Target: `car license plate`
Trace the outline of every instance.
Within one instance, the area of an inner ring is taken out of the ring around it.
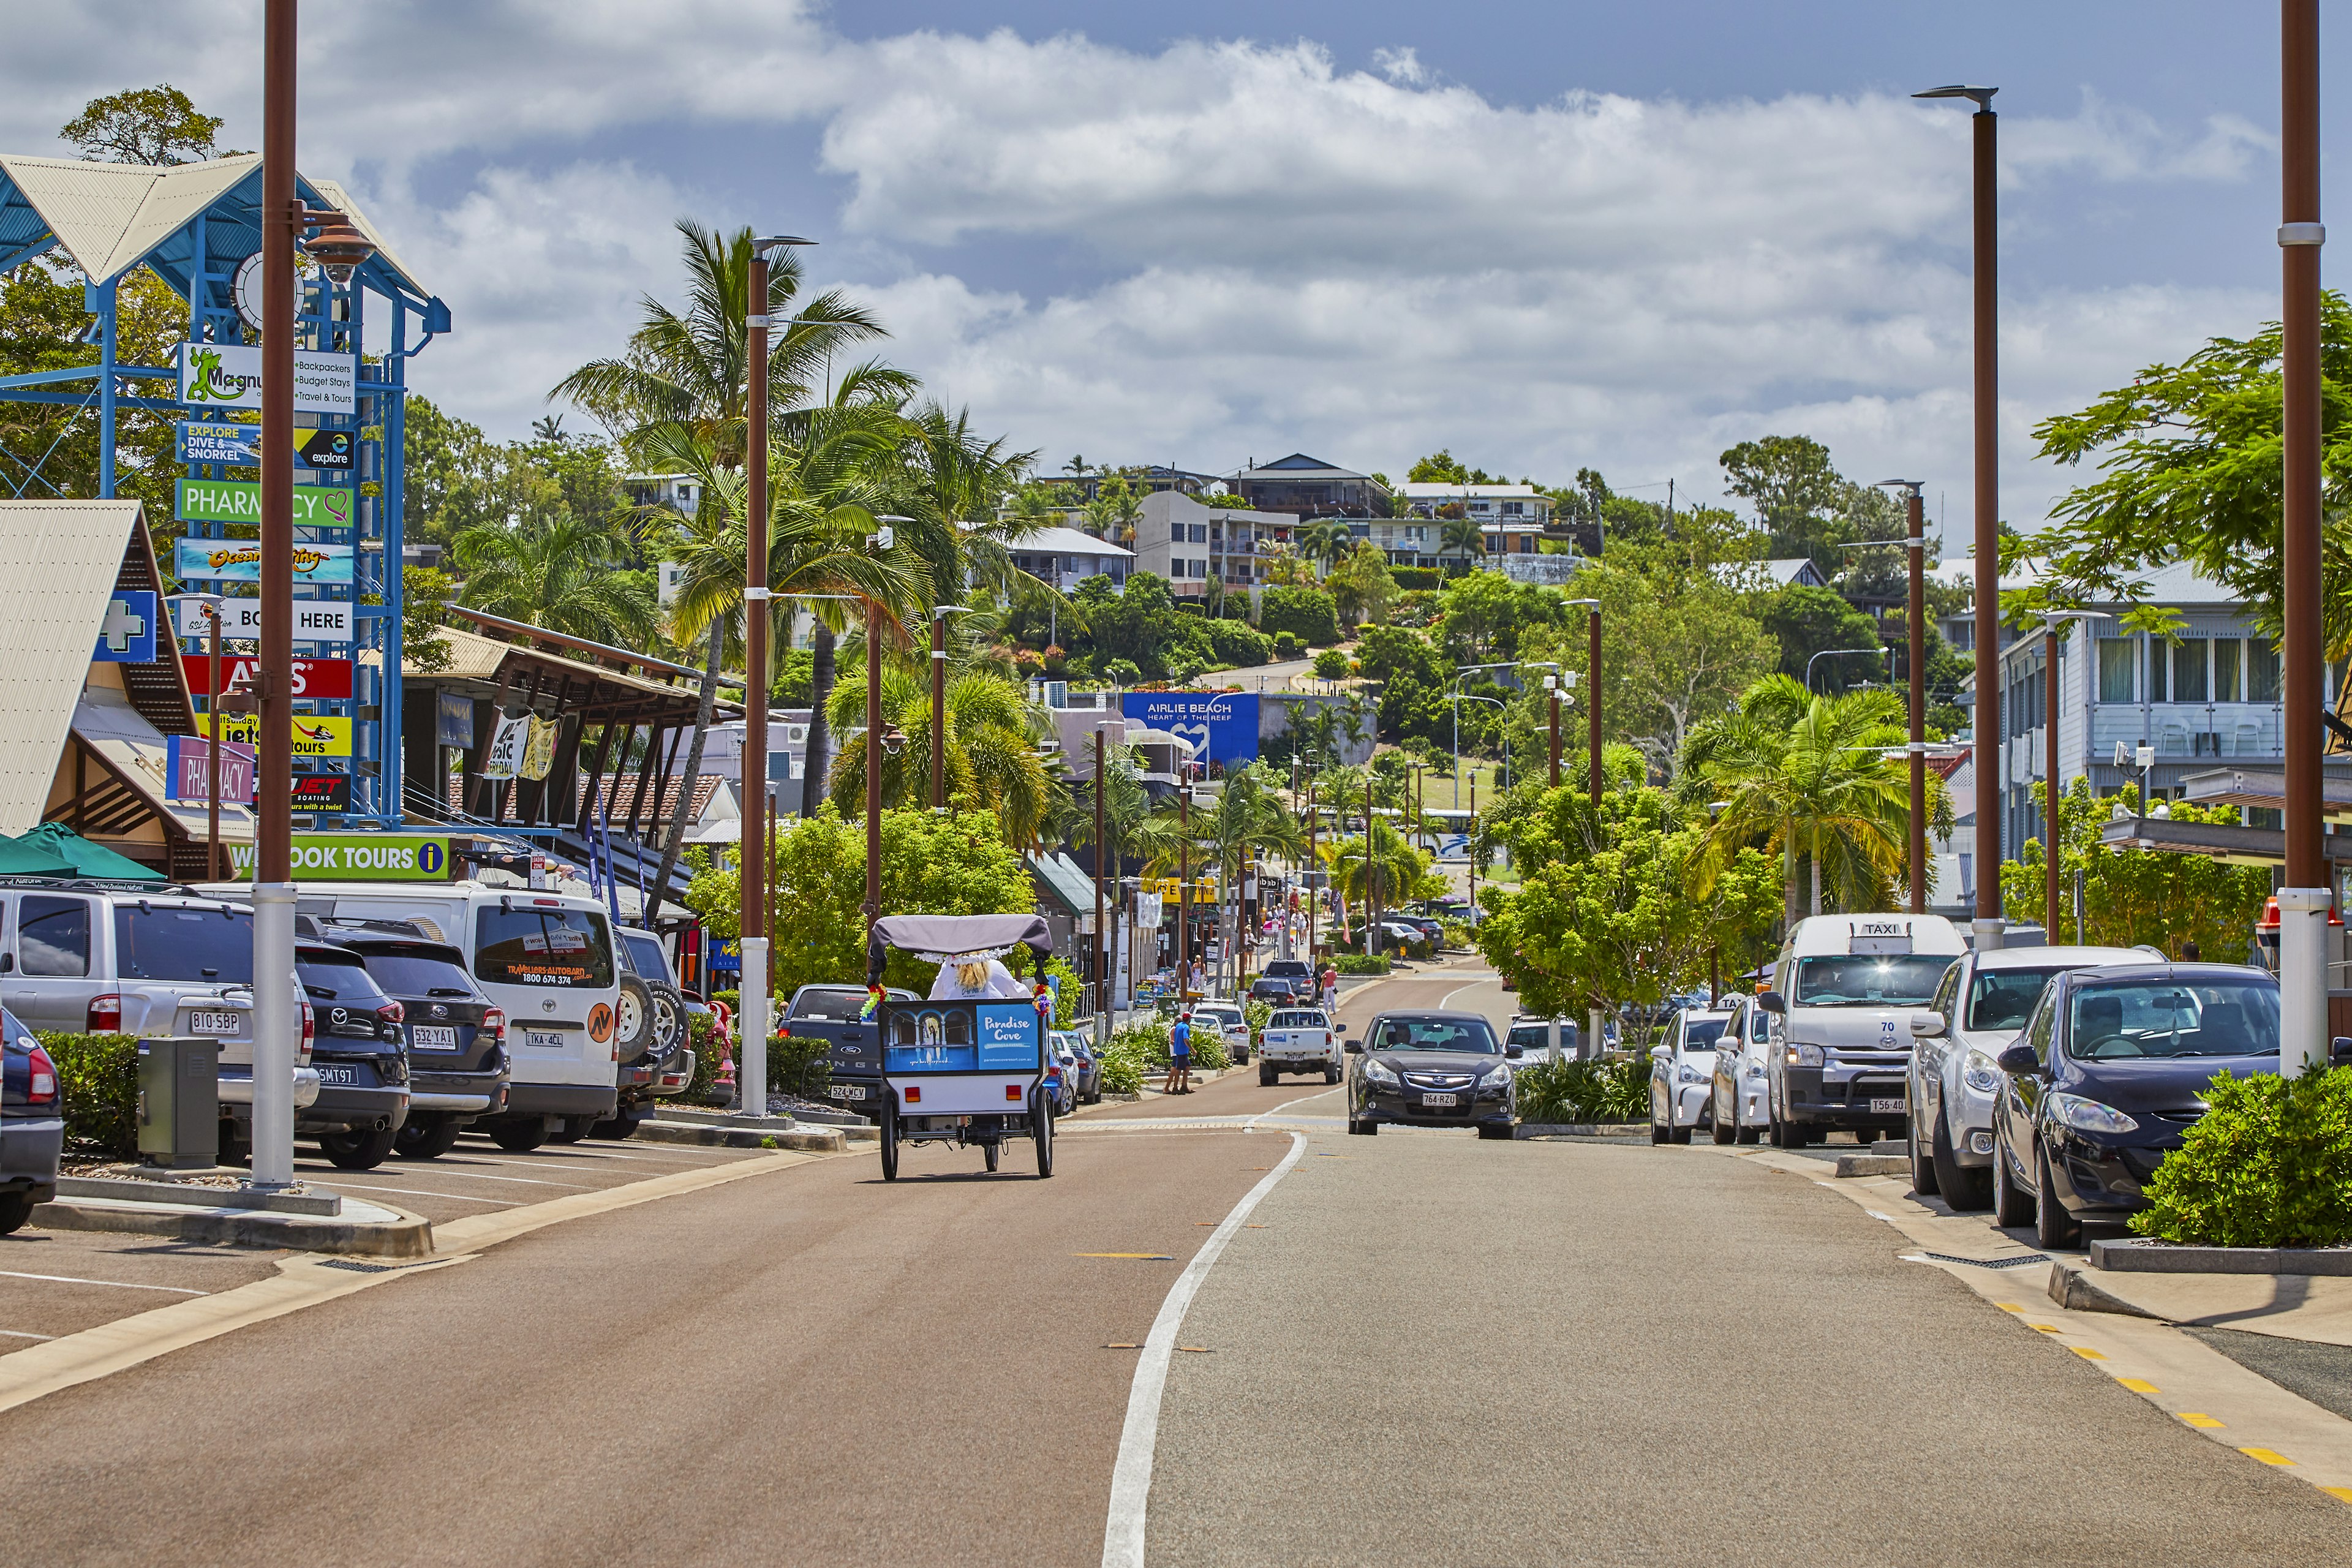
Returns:
[[[1900,1115],[1906,1112],[1906,1101],[1899,1098],[1873,1098],[1869,1102],[1871,1113],[1884,1115]]]
[[[411,1048],[442,1050],[455,1050],[458,1048],[457,1030],[455,1026],[411,1026],[409,1029]]]
[[[218,1036],[235,1036],[243,1032],[245,1015],[236,1012],[196,1011],[191,1013],[189,1027],[193,1034]]]
[[[1422,1097],[1422,1102],[1424,1106],[1440,1107],[1452,1107],[1457,1105],[1458,1098],[1454,1092],[1426,1092]]]
[[[835,1096],[845,1100],[863,1100],[867,1096],[864,1086],[835,1086],[833,1091]]]
[[[543,1048],[562,1048],[565,1043],[564,1033],[558,1031],[525,1029],[524,1034],[524,1043],[529,1047]]]
[[[322,1085],[352,1086],[357,1084],[356,1070],[351,1067],[338,1066],[320,1066],[316,1068]]]

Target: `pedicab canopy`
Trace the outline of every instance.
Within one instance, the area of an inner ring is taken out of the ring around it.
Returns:
[[[867,984],[879,985],[889,949],[894,948],[931,963],[953,959],[997,957],[1017,946],[1027,946],[1041,966],[1052,952],[1051,935],[1045,918],[1034,912],[965,916],[907,915],[885,917],[875,921],[869,933]]]

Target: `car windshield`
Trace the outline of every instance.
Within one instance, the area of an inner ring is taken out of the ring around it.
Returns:
[[[1797,959],[1791,1005],[1822,1007],[1921,1005],[1932,998],[1939,980],[1953,960],[1951,955],[1909,954],[1902,955],[1828,955]]]
[[[2068,1052],[2077,1058],[2091,1059],[2276,1055],[2281,1037],[2277,986],[2267,980],[2231,979],[2208,982],[2156,982],[2085,986],[2071,995]]]
[[[368,972],[387,994],[403,996],[468,999],[478,994],[454,950],[438,947],[419,946],[363,952],[362,957]]]
[[[1475,1054],[1501,1054],[1490,1026],[1483,1020],[1393,1017],[1381,1020],[1370,1048],[1374,1050],[1445,1051]]]
[[[1288,1029],[1320,1029],[1328,1026],[1320,1012],[1301,1010],[1277,1011],[1270,1016],[1267,1027]]]
[[[1287,978],[1305,977],[1309,972],[1304,960],[1276,960],[1266,965],[1263,974],[1269,978]]]
[[[1970,986],[1964,1027],[1970,1030],[2015,1032],[2023,1028],[2049,978],[2063,970],[2064,966],[1979,970]]]
[[[116,909],[114,918],[118,972],[121,979],[250,984],[252,974],[253,923],[249,912],[212,908],[122,906]]]
[[[1685,1051],[1713,1050],[1729,1020],[1724,1017],[1686,1018],[1682,1046]]]
[[[1196,1023],[1207,1022],[1227,1026],[1242,1022],[1243,1016],[1237,1010],[1217,1009],[1196,1006],[1193,1010],[1193,1018]]]
[[[347,956],[297,952],[296,973],[312,1000],[361,1007],[378,1007],[387,1000],[383,991],[361,963]]]
[[[599,988],[614,984],[613,959],[605,919],[600,914],[568,908],[535,906],[483,909],[479,911],[476,935],[475,967],[478,977],[485,983],[569,988]]]

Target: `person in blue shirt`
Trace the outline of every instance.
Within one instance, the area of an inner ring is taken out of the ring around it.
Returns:
[[[1190,1046],[1192,1028],[1189,1010],[1180,1015],[1171,1029],[1171,1064],[1163,1091],[1171,1094],[1192,1093],[1190,1083]]]

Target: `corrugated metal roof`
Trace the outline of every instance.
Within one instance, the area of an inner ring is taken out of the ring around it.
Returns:
[[[125,272],[260,163],[257,153],[166,168],[0,154],[0,166],[86,273],[100,283]]]
[[[13,567],[0,578],[0,834],[19,835],[38,826],[132,528],[142,526],[140,503],[128,500],[0,500],[0,559]]]

